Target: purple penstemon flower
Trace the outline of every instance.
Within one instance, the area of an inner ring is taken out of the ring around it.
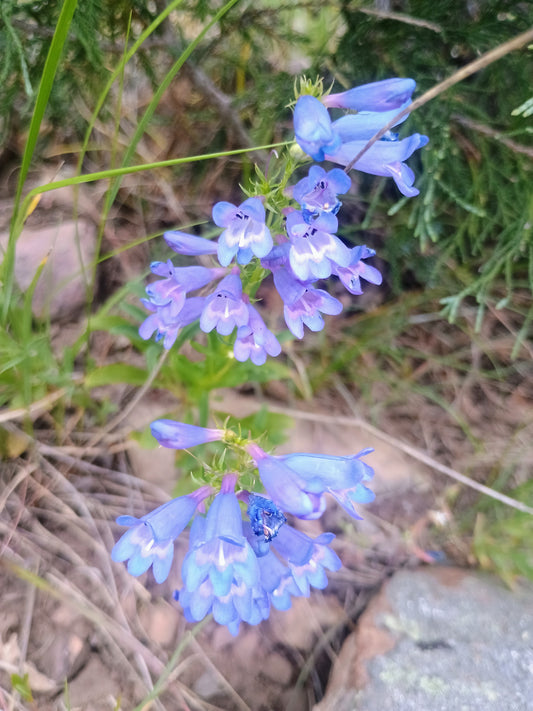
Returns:
[[[340,146],[340,138],[334,129],[327,109],[318,99],[310,95],[302,95],[297,100],[294,111],[294,128],[296,141],[303,151],[317,161],[323,161],[326,152],[333,152]]]
[[[364,112],[346,115],[332,122],[341,139],[342,144],[352,141],[367,141],[385,126],[399,113],[397,110],[386,112]],[[380,140],[397,140],[397,134],[393,133],[389,130]],[[396,126],[404,122],[408,117],[408,113],[393,124]]]
[[[328,581],[326,570],[337,571],[343,566],[337,554],[328,546],[335,537],[333,533],[324,533],[313,539],[302,532],[286,524],[280,529],[279,534],[273,541],[272,545],[279,555],[287,561],[292,577],[301,595],[308,598],[311,586],[318,589],[323,589],[327,587]]]
[[[163,278],[147,286],[146,292],[151,303],[157,306],[171,304],[171,315],[177,315],[184,305],[187,293],[202,288],[212,281],[225,275],[227,270],[220,268],[208,268],[201,266],[175,267],[170,259],[165,262],[152,262],[151,267],[152,273]]]
[[[355,455],[348,457],[308,454],[295,454],[280,456],[267,455],[256,443],[250,443],[246,449],[258,468],[260,477],[268,495],[282,510],[304,519],[315,519],[321,516],[327,505],[323,494],[330,493],[353,518],[360,518],[354,507],[354,503],[367,503],[375,498],[373,492],[363,485],[373,477],[373,469],[360,459],[373,450],[367,449]]]
[[[354,506],[357,503],[369,503],[374,500],[375,496],[373,492],[364,485],[374,477],[374,469],[361,459],[375,450],[367,448],[354,455],[348,456],[339,456],[304,453],[294,453],[277,457],[294,475],[299,476],[309,490],[315,492],[330,493],[351,517],[361,519]]]
[[[121,562],[128,560],[128,572],[137,577],[152,567],[155,580],[160,583],[167,579],[172,564],[174,549],[174,541],[185,528],[200,503],[213,492],[212,486],[204,486],[187,495],[173,499],[140,518],[126,515],[117,517],[117,524],[130,527],[113,547],[111,556],[114,561]]]
[[[245,522],[243,530],[249,542],[257,557],[260,574],[260,586],[267,597],[268,603],[273,605],[277,610],[288,610],[292,604],[292,597],[303,597],[302,593],[295,581],[288,565],[281,561],[277,555],[273,553],[270,542],[266,542],[262,536],[258,536],[253,530],[250,524]]]
[[[327,172],[318,165],[312,165],[307,177],[299,181],[293,188],[293,197],[301,206],[304,219],[309,222],[315,217],[323,213],[337,214],[341,204],[336,195],[347,193],[351,185],[351,180],[344,171],[337,168]]]
[[[217,226],[225,228],[219,238],[217,251],[220,264],[227,267],[236,255],[238,264],[248,264],[254,255],[260,258],[268,254],[273,245],[271,233],[265,223],[266,214],[261,198],[253,197],[247,199],[237,207],[231,203],[222,201],[215,204],[212,213],[214,221]]]
[[[221,440],[224,435],[224,430],[213,428],[205,428],[168,419],[160,419],[152,422],[150,427],[153,437],[164,447],[175,449],[187,449],[191,447],[210,442]]]
[[[246,448],[258,469],[261,481],[270,499],[284,511],[301,518],[310,519],[320,518],[325,509],[325,501],[322,496],[322,491],[316,492],[308,488],[305,479],[298,475],[280,461],[279,457],[268,455],[256,443],[252,443]]]
[[[241,620],[256,623],[258,609],[254,604],[253,588],[259,584],[259,569],[256,556],[243,532],[243,524],[238,500],[234,492],[237,475],[229,474],[224,477],[220,491],[211,504],[206,517],[196,517],[191,528],[190,547],[182,565],[183,588],[175,595],[184,608],[186,617],[191,621],[198,621],[211,611],[218,624],[227,625],[232,634],[236,634]]]
[[[200,319],[200,327],[206,334],[216,328],[218,334],[228,336],[235,328],[247,325],[249,318],[248,304],[242,299],[242,283],[238,274],[231,274],[226,276],[218,285],[216,290],[205,299],[205,304]]]
[[[415,176],[411,168],[404,163],[417,149],[426,145],[430,139],[426,136],[416,133],[402,140],[379,140],[370,147],[353,166],[353,169],[379,176],[392,177],[401,193],[409,198],[419,194],[419,190],[413,187]],[[346,166],[352,161],[367,144],[367,139],[344,142],[335,152],[326,154],[326,159],[339,164]]]
[[[201,237],[190,235],[186,233],[178,231],[166,231],[163,236],[167,244],[177,253],[188,256],[196,256],[210,254],[215,254],[217,251],[217,243]]]
[[[382,284],[382,276],[378,269],[366,263],[362,260],[375,256],[374,250],[363,245],[354,247],[351,251],[352,257],[350,264],[346,267],[333,266],[333,274],[339,277],[342,283],[349,292],[355,295],[360,295],[363,293],[360,280],[363,279],[368,282],[377,285]]]
[[[301,212],[295,210],[287,216],[286,227],[291,244],[289,251],[289,263],[296,277],[302,281],[327,278],[332,274],[332,261],[344,267],[350,263],[350,249],[334,234],[338,227],[338,220],[333,214],[323,213],[310,224],[304,218]]]
[[[284,303],[284,316],[287,326],[296,338],[302,339],[304,335],[304,325],[314,332],[318,332],[322,330],[324,326],[324,321],[321,314],[336,315],[340,314],[343,308],[342,303],[337,299],[324,290],[315,288],[309,285],[304,288],[303,293],[298,299],[291,303]]]
[[[170,349],[175,342],[180,329],[192,323],[199,318],[203,310],[205,301],[205,297],[186,298],[180,311],[176,314],[174,305],[172,301],[159,307],[147,299],[140,299],[143,304],[151,313],[140,326],[138,330],[140,336],[143,340],[147,340],[156,332],[156,341],[163,339],[163,345],[166,350]]]
[[[256,365],[263,365],[266,361],[268,355],[275,357],[281,353],[281,346],[277,338],[267,327],[257,310],[249,303],[248,308],[249,316],[247,324],[238,328],[237,335],[234,345],[234,355],[237,361],[243,362],[249,359]]]
[[[324,323],[321,313],[332,315],[338,315],[343,309],[342,303],[326,291],[313,287],[310,281],[301,281],[296,277],[289,264],[289,253],[290,245],[286,244],[275,247],[276,255],[261,262],[264,267],[272,269],[274,284],[284,304],[284,316],[287,326],[294,336],[300,339],[304,336],[304,324],[311,330],[315,332],[322,330]]]
[[[276,609],[282,611],[290,609],[293,597],[303,597],[302,593],[297,585],[289,567],[282,562],[269,548],[268,552],[264,555],[258,558],[262,586],[268,595],[268,599]]]

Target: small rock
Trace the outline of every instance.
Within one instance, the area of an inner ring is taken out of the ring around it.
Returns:
[[[34,315],[38,317],[50,316],[51,320],[67,320],[76,315],[86,304],[86,283],[83,270],[89,271],[96,254],[96,228],[93,222],[80,218],[77,222],[67,220],[49,227],[25,228],[17,241],[15,263],[15,278],[18,286],[23,292],[28,289],[42,261],[46,262],[35,288],[32,305]],[[0,247],[5,250],[9,236],[5,233],[0,235]]]
[[[276,652],[272,652],[264,659],[261,670],[264,675],[279,685],[283,686],[287,686],[291,679],[293,671],[290,661],[284,656]]]
[[[297,649],[303,652],[309,652],[313,649],[316,639],[322,635],[324,629],[337,625],[346,617],[341,604],[335,596],[322,594],[314,589],[309,598],[294,598],[290,612],[271,610],[270,620],[273,636],[290,649]]]
[[[179,619],[175,609],[163,600],[154,600],[151,604],[144,607],[138,612],[143,626],[146,631],[147,635],[152,643],[162,647],[171,646],[176,643],[177,635],[177,630]]]
[[[68,688],[68,693],[70,704],[70,708],[74,709],[79,708],[87,711],[94,708],[103,711],[107,709],[112,710],[114,705],[110,704],[109,699],[118,694],[118,686],[112,679],[109,674],[109,670],[96,655],[91,655],[87,664],[79,674],[73,679]]]

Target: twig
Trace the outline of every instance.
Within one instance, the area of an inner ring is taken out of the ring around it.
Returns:
[[[510,52],[520,48],[533,40],[533,27],[525,32],[489,51],[460,69],[450,77],[437,84],[427,91],[401,111],[368,141],[361,151],[347,165],[344,170],[347,174],[362,156],[381,138],[403,118],[464,79],[503,57]]]
[[[384,20],[388,19],[401,22],[407,24],[426,28],[438,33],[442,33],[442,27],[435,23],[406,14],[369,8],[357,8],[357,11],[367,15],[373,16]]]
[[[5,486],[0,497],[0,513],[2,512],[10,495],[18,486],[24,480],[37,469],[38,466],[35,462],[20,469],[16,476],[7,484]]]
[[[251,711],[251,710],[247,703],[241,698],[237,692],[231,685],[216,666],[211,660],[206,652],[195,637],[191,637],[191,648],[197,650],[202,655],[203,661],[206,666],[216,677],[221,686],[225,689],[233,700],[234,704],[231,708],[240,709],[247,711]]]
[[[25,598],[23,618],[20,629],[19,642],[20,655],[19,660],[19,673],[23,675],[27,654],[36,595],[36,590],[35,586],[27,586]],[[32,567],[32,573],[38,576],[39,564],[37,560]]]
[[[65,396],[67,392],[67,388],[61,388],[50,393],[44,397],[32,403],[27,407],[23,407],[9,410],[9,409],[0,410],[0,423],[14,420],[18,420],[29,416],[36,417],[48,410],[51,405]],[[78,380],[75,376],[73,377],[74,383]],[[81,382],[81,377],[78,381]]]
[[[513,152],[523,154],[533,159],[533,147],[525,146],[514,141],[508,138],[499,132],[485,125],[461,115],[457,114],[452,114],[451,119],[466,127],[496,140],[508,148]]]
[[[255,154],[264,163],[267,159],[267,155],[264,151],[262,152],[253,151],[253,143],[248,133],[237,112],[232,105],[232,99],[220,90],[203,71],[203,70],[189,61],[183,67],[191,79],[196,89],[201,92],[205,100],[217,109],[220,116],[229,126],[238,140],[243,146],[251,148],[251,154]]]

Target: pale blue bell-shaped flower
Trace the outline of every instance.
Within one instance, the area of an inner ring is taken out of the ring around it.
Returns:
[[[186,527],[197,507],[212,491],[211,486],[204,486],[187,495],[173,499],[140,518],[126,515],[117,517],[117,524],[130,527],[114,546],[111,555],[112,559],[117,562],[128,561],[128,572],[137,577],[152,567],[155,580],[161,584],[168,576],[174,555],[174,541]]]

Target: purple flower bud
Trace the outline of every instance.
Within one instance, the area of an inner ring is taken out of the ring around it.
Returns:
[[[224,431],[220,429],[206,428],[183,423],[168,419],[160,419],[151,423],[151,434],[158,440],[159,444],[165,447],[175,449],[187,449],[194,446],[222,439]]]
[[[400,110],[403,105],[411,100],[412,93],[416,87],[416,82],[409,78],[392,78],[362,85],[340,93],[330,94],[322,98],[323,104],[329,108],[343,108],[358,111],[385,112],[392,110]]]
[[[276,457],[266,454],[257,444],[251,443],[247,449],[259,471],[260,477],[270,499],[276,503],[282,510],[304,519],[315,519],[320,517],[324,511],[326,502],[321,493],[317,494],[306,486],[306,482]]]
[[[207,254],[214,254],[218,251],[216,242],[208,240],[202,237],[194,236],[178,231],[166,231],[163,236],[168,245],[177,253],[188,256],[195,256]]]

